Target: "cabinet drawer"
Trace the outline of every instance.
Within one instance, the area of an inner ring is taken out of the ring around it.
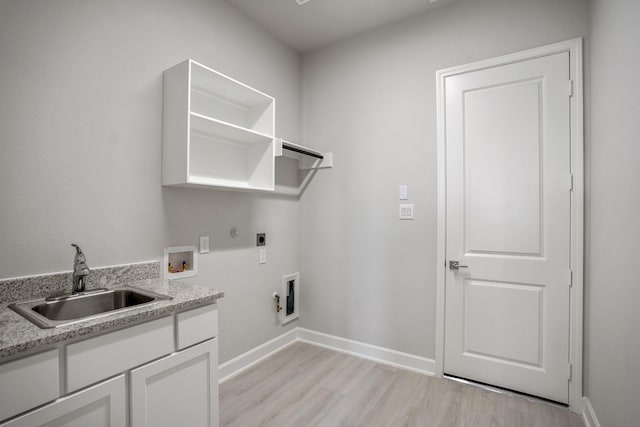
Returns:
[[[57,349],[44,352],[4,364],[0,366],[0,421],[42,404],[53,400],[59,397],[59,353]]]
[[[173,331],[173,320],[171,316],[159,319],[78,342],[67,346],[67,392],[71,392],[165,355],[170,353],[174,350]]]
[[[216,304],[209,305],[176,314],[177,334],[177,345],[178,349],[182,349],[217,336],[218,332],[218,327],[217,308]]]

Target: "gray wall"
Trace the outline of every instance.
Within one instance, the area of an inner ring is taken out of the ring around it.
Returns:
[[[0,278],[71,269],[73,254],[70,241],[81,244],[92,267],[159,259],[165,246],[197,244],[199,235],[211,235],[213,252],[200,257],[200,275],[194,282],[225,290],[226,296],[220,303],[221,358],[222,362],[284,332],[273,316],[271,293],[279,288],[282,274],[297,271],[298,214],[296,201],[240,193],[162,188],[160,184],[162,92],[162,70],[190,57],[241,80],[277,98],[277,134],[294,141],[300,137],[300,59],[224,1],[202,0],[31,1],[8,0],[0,2]],[[260,267],[254,241],[256,232],[268,233],[268,263]],[[240,237],[231,240],[228,232],[233,225],[239,227]]]
[[[640,65],[640,51],[637,44],[640,39],[638,20],[640,16],[640,4],[635,0],[594,0],[592,4],[591,87],[590,193],[587,205],[589,216],[588,228],[590,240],[588,248],[585,366],[585,393],[590,399],[602,426],[638,426],[638,404],[640,393],[640,334],[638,330],[640,323],[640,248],[637,243],[640,233],[640,193],[637,186],[640,179],[640,86],[638,80]]]
[[[335,153],[335,167],[328,171],[320,171],[301,200],[301,270],[303,274],[304,297],[302,301],[300,326],[433,359],[435,350],[436,208],[436,127],[435,72],[440,69],[588,34],[588,9],[586,1],[526,0],[458,0],[427,13],[338,43],[303,56],[303,129],[305,143]],[[398,221],[398,184],[408,184],[410,202],[415,204],[415,221]]]
[[[160,258],[164,246],[196,244],[199,234],[211,235],[213,252],[200,258],[200,275],[193,282],[226,290],[220,305],[222,362],[283,332],[272,315],[270,293],[279,287],[281,274],[298,270],[298,246],[303,277],[302,326],[427,357],[434,356],[435,238],[435,70],[589,33],[585,1],[461,0],[432,12],[342,42],[304,56],[304,118],[299,117],[301,76],[298,58],[223,1],[8,1],[0,5],[0,278],[70,269],[72,240],[82,244],[93,267]],[[640,234],[640,197],[634,186],[639,179],[640,135],[637,73],[640,63],[637,50],[639,5],[634,0],[592,0],[591,121],[588,151],[586,344],[585,349],[585,388],[603,425],[633,425],[632,413],[639,386],[640,339],[636,331],[640,318],[635,303],[640,300],[638,251],[634,238]],[[299,204],[290,199],[241,193],[160,188],[161,71],[190,56],[277,97],[277,134],[298,141],[302,118],[306,144],[336,153],[335,169],[319,172]],[[410,202],[416,204],[416,221],[397,221],[397,184],[409,184]],[[259,267],[252,237],[255,232],[268,232],[269,263]],[[240,237],[232,240],[228,233],[232,225],[240,228]]]

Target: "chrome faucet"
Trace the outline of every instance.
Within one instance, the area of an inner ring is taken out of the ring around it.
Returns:
[[[85,291],[87,277],[90,271],[86,263],[86,259],[84,254],[81,249],[77,244],[72,243],[71,246],[76,247],[76,252],[74,260],[73,271],[73,285],[72,292],[73,294]]]

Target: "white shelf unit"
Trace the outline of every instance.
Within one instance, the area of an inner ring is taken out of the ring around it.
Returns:
[[[214,187],[230,189],[273,191],[275,179],[274,167],[275,149],[275,99],[238,81],[189,59],[164,72],[162,184],[169,186],[198,187]]]
[[[309,147],[288,141],[277,137],[275,147],[275,153],[276,157],[285,157],[297,160],[298,174],[298,178],[294,186],[288,185],[276,185],[275,192],[281,195],[300,197],[310,183],[318,169],[327,169],[333,167],[333,152],[321,152]]]

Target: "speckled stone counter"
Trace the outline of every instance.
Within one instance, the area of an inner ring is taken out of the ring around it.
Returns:
[[[224,296],[223,291],[186,284],[178,281],[167,281],[159,278],[159,263],[146,263],[120,267],[92,270],[92,276],[98,279],[92,284],[90,280],[88,288],[101,287],[111,288],[126,285],[172,297],[172,300],[159,301],[101,317],[50,329],[42,329],[7,307],[8,303],[46,297],[63,289],[70,290],[70,273],[61,273],[54,275],[38,276],[0,281],[0,363],[18,354],[42,348],[71,339],[126,325],[215,302]],[[140,278],[145,275],[152,278]],[[68,275],[68,282],[64,275]]]

